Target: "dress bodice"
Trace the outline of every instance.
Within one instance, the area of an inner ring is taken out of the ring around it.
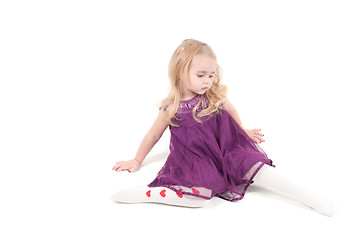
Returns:
[[[207,99],[206,95],[202,95],[198,94],[193,97],[193,98],[186,100],[180,102],[179,107],[177,113],[183,114],[184,113],[188,113],[192,111],[192,110],[196,105],[201,97],[202,96],[203,96],[202,101],[197,108],[197,111],[199,111],[207,107],[208,103],[208,99]]]

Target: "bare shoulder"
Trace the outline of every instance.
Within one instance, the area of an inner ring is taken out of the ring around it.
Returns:
[[[169,125],[167,118],[167,114],[164,110],[160,109],[158,115],[149,131],[149,133],[152,137],[153,138],[157,140],[161,138],[162,135],[166,129]]]
[[[169,125],[167,112],[163,110],[159,110],[158,116],[157,117],[154,123],[154,124],[163,128],[165,128]]]

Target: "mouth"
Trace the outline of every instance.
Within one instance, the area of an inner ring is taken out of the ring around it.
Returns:
[[[202,90],[207,90],[208,88],[209,87],[206,87],[202,88]]]

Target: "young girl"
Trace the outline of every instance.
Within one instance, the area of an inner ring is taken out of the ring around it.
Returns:
[[[196,207],[204,206],[208,200],[215,196],[230,201],[242,200],[247,189],[251,183],[278,193],[301,202],[321,213],[328,216],[333,215],[333,204],[329,201],[312,193],[308,190],[284,177],[275,169],[272,162],[258,144],[264,141],[261,129],[248,130],[244,128],[235,108],[226,97],[226,86],[221,83],[220,69],[217,63],[216,56],[210,47],[205,43],[191,39],[187,39],[177,48],[171,58],[169,66],[169,74],[171,85],[169,96],[161,104],[158,116],[141,143],[135,158],[130,161],[118,161],[112,170],[134,172],[138,170],[149,152],[158,141],[168,126],[171,132],[170,153],[165,164],[156,177],[149,185],[126,192],[119,192],[113,195],[112,199],[117,202],[131,203],[142,202],[156,202],[179,206]]]

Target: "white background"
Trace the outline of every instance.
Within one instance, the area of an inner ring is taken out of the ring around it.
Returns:
[[[0,1],[0,129],[1,239],[127,239],[135,237],[185,239],[229,238],[237,239],[313,239],[317,237],[339,239],[361,239],[355,218],[360,214],[359,186],[360,180],[360,118],[359,114],[361,67],[360,5],[357,1],[125,1]],[[133,159],[143,137],[159,112],[156,103],[166,97],[168,90],[167,64],[175,48],[186,38],[194,38],[208,43],[216,53],[224,72],[223,83],[229,87],[229,98],[236,107],[245,128],[262,128],[266,141],[261,145],[278,168],[334,201],[336,208],[334,217],[328,218],[291,201],[253,187],[241,202],[232,203],[216,198],[202,209],[192,209],[156,204],[115,204],[109,197],[123,187],[152,181],[165,160],[170,137],[168,129],[149,155],[141,169],[134,174],[112,172],[115,161]]]

